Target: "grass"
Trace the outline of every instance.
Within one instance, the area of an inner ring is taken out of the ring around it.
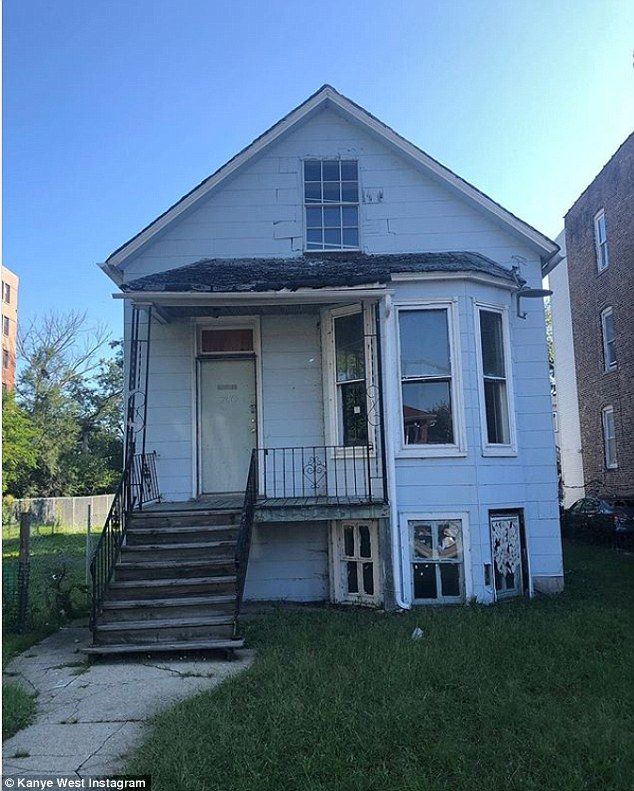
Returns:
[[[132,757],[127,770],[135,774],[151,773],[154,790],[277,791],[281,788],[332,791],[453,789],[628,789],[634,786],[631,758],[632,559],[600,548],[567,545],[565,559],[567,592],[559,597],[508,602],[494,607],[420,608],[406,614],[390,615],[374,611],[331,609],[291,613],[279,611],[249,624],[248,640],[259,652],[252,668],[210,692],[202,693],[155,717],[149,737]],[[424,638],[415,642],[409,637],[416,626],[423,628]]]
[[[3,741],[28,725],[32,720],[35,710],[35,697],[16,685],[12,684],[2,684],[2,737]]]

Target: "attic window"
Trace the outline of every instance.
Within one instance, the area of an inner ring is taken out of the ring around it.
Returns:
[[[304,161],[304,192],[306,231],[306,250],[336,250],[359,249],[359,208],[358,163],[354,160],[321,160],[312,159]]]

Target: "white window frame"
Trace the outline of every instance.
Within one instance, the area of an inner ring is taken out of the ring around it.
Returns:
[[[464,396],[462,382],[462,360],[460,348],[460,339],[458,301],[455,297],[412,301],[399,301],[395,306],[395,331],[398,399],[398,421],[399,427],[396,437],[395,456],[402,458],[453,457],[467,456],[467,449],[464,410]],[[454,444],[429,444],[411,445],[405,443],[403,419],[402,379],[400,337],[400,316],[402,312],[445,309],[447,313],[451,374],[451,395]]]
[[[616,336],[613,306],[608,306],[600,313],[601,319],[602,347],[603,349],[603,368],[605,373],[615,370],[617,367],[616,344]],[[612,316],[612,321],[614,334],[611,341],[614,351],[614,362],[609,362],[608,352],[609,348],[609,344],[606,331],[606,320],[608,316]]]
[[[511,346],[510,339],[510,333],[509,312],[507,306],[474,301],[474,315],[477,370],[482,456],[517,456],[517,439]],[[502,318],[503,344],[506,386],[507,406],[509,425],[509,443],[504,444],[490,443],[488,439],[483,362],[481,338],[480,311],[494,312],[500,314]]]
[[[608,405],[601,410],[602,420],[602,432],[604,451],[604,460],[606,469],[618,469],[616,438],[616,432],[614,416],[614,410],[612,405]],[[613,458],[610,458],[609,445],[610,441],[613,441],[614,451]],[[612,435],[609,434],[609,417],[611,417],[612,427]]]
[[[10,333],[10,320],[8,316],[3,316],[2,319],[2,330],[4,337],[8,337]]]
[[[382,593],[380,569],[380,547],[377,520],[365,520],[351,519],[347,520],[334,521],[330,522],[330,595],[333,602],[346,604],[376,606],[382,601]],[[369,529],[372,551],[371,558],[359,558],[359,562],[373,562],[373,576],[374,594],[370,595],[362,593],[349,593],[344,583],[345,565],[347,561],[344,555],[344,529],[345,525],[367,525]]]
[[[301,159],[301,190],[303,210],[302,222],[303,226],[303,251],[314,254],[334,252],[357,252],[361,250],[361,176],[359,159],[352,156],[314,157],[308,156]],[[317,203],[307,203],[305,192],[305,162],[318,161],[322,163],[326,161],[343,161],[355,161],[357,165],[357,187],[358,193],[356,202],[344,201],[329,204],[323,202]],[[342,234],[342,247],[334,247],[309,248],[307,237],[307,208],[342,207],[357,206],[357,246],[343,246],[343,225],[341,226]]]
[[[471,541],[469,515],[467,512],[402,511],[399,515],[401,542],[401,557],[403,572],[403,583],[405,599],[415,606],[443,606],[443,602],[439,600],[438,605],[428,602],[414,599],[414,591],[411,567],[412,562],[410,530],[409,523],[413,521],[446,521],[457,520],[461,521],[462,529],[463,557],[464,601],[468,602],[474,595],[472,562],[471,561]]]
[[[594,218],[594,234],[597,268],[599,273],[605,271],[609,265],[609,252],[607,234],[607,226],[605,218],[605,211],[602,207],[597,213]],[[601,242],[600,225],[602,219],[605,237]],[[605,261],[604,259],[603,250],[605,250]]]
[[[342,307],[325,309],[321,313],[324,409],[326,444],[332,446],[340,446],[335,453],[339,456],[365,456],[364,447],[357,446],[343,447],[343,437],[339,437],[339,424],[336,371],[335,319],[340,317],[362,312],[364,325],[365,382],[376,373],[376,366],[369,338],[373,335],[373,306],[366,303],[359,303]],[[376,452],[376,428],[368,421],[368,442],[372,457]],[[366,393],[366,408],[368,413],[372,406]]]

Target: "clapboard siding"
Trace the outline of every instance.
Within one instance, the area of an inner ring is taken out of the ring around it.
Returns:
[[[530,259],[531,253],[495,220],[453,193],[449,188],[392,152],[387,145],[339,116],[332,110],[324,110],[272,146],[264,155],[249,164],[188,214],[153,240],[125,265],[126,279],[186,264],[204,257],[281,256],[300,255],[303,243],[303,222],[301,161],[305,156],[358,158],[361,194],[382,191],[381,202],[363,202],[360,211],[360,235],[362,248],[369,253],[458,250],[471,250],[483,253],[502,263],[509,264],[514,254]]]

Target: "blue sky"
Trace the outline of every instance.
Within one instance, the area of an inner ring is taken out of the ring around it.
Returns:
[[[120,305],[109,298],[114,286],[95,265],[173,202],[326,81],[517,214],[552,237],[561,229],[563,214],[634,127],[633,4],[624,0],[495,0],[392,2],[386,0],[227,2],[219,0],[5,0],[4,9],[4,262],[21,276],[20,315],[22,322],[47,309],[84,308],[92,321],[106,321],[120,335]]]

